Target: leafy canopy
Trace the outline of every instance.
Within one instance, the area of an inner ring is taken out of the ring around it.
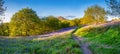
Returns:
[[[23,8],[23,9],[19,11],[13,15],[10,23],[10,36],[21,36],[21,35],[23,36],[26,35],[24,36],[29,35],[33,35],[41,33],[40,32],[40,20],[36,13],[36,12],[29,8]]]
[[[105,9],[97,5],[93,5],[95,6],[91,6],[86,9],[88,10],[85,10],[84,14],[85,12],[85,14],[82,20],[82,23],[85,24],[97,23],[106,21],[106,11],[104,10]]]
[[[120,17],[120,0],[105,0],[108,6],[108,11],[109,15],[117,17]]]

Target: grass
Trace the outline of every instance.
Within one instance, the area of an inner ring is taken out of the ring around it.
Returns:
[[[120,52],[120,30],[119,32],[120,28],[120,24],[117,24],[109,26],[101,27],[103,26],[97,27],[98,26],[89,27],[85,29],[86,28],[80,28],[74,33],[78,36],[81,36],[82,37],[87,39],[85,41],[91,44],[89,45],[91,46],[89,46],[91,50],[92,50],[94,54],[119,54]]]
[[[18,39],[11,39],[13,38],[9,39],[11,38],[0,39],[0,54],[82,54],[78,44],[76,44],[78,43],[74,41],[76,40],[73,40],[70,34],[66,34],[55,38],[43,40],[35,40],[21,39],[16,38]]]

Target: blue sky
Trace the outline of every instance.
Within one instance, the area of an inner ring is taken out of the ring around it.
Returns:
[[[95,4],[99,5],[103,7],[106,7],[105,1],[103,0],[5,0],[5,2],[4,6],[8,7],[6,13],[4,14],[6,14],[5,18],[6,16],[5,22],[9,22],[11,18],[12,15],[19,10],[21,10],[23,8],[27,7],[31,8],[35,11],[37,12],[38,16],[47,16],[51,15],[56,16],[65,16],[63,17],[71,16],[75,16],[75,18],[79,18],[83,17],[84,13],[84,10],[88,9],[86,8],[92,5],[96,5]]]

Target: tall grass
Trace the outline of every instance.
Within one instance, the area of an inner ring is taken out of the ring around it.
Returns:
[[[120,52],[120,24],[112,24],[114,25],[104,26],[105,27],[101,26],[98,27],[96,26],[85,28],[81,28],[76,31],[75,34],[84,38],[87,38],[86,42],[89,42],[90,44],[90,46],[91,50],[95,53],[93,54],[119,54]]]
[[[69,34],[65,35],[64,35],[54,38],[55,39],[51,38],[53,39],[41,40],[33,40],[19,39],[0,39],[0,54],[81,54],[81,50],[79,49],[79,45],[75,42]]]

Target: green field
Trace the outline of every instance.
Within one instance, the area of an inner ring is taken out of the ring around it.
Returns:
[[[85,39],[84,41],[90,44],[89,48],[91,49],[94,54],[119,54],[120,52],[120,30],[119,32],[120,28],[120,24],[118,24],[120,23],[111,25],[107,26],[109,25],[105,26],[90,26],[86,28],[80,28],[74,33],[77,35]]]
[[[81,54],[82,53],[80,49],[78,44],[74,41],[70,34],[66,34],[61,36],[60,36],[53,38],[52,38],[45,40],[37,40],[33,39],[35,40],[22,39],[18,38],[19,39],[15,39],[5,38],[7,39],[3,38],[5,39],[0,39],[0,54],[73,54],[71,53],[76,54]]]

